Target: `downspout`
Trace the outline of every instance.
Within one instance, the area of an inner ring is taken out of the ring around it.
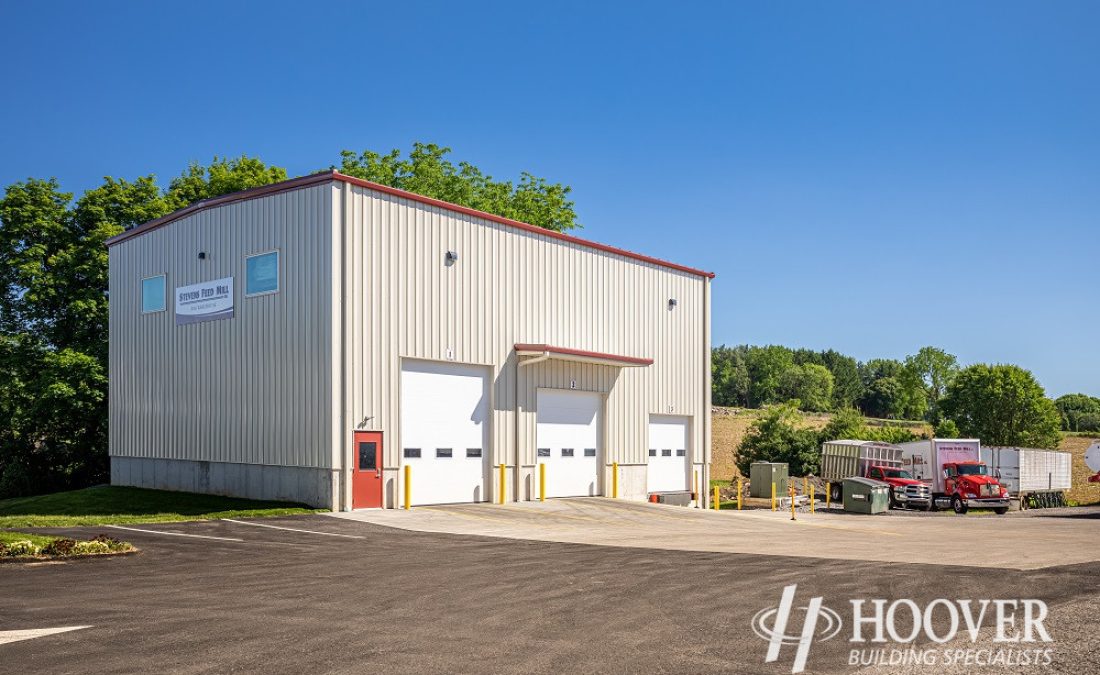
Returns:
[[[551,355],[549,351],[545,351],[538,356],[527,360],[521,361],[517,351],[516,358],[515,386],[514,395],[514,453],[515,469],[513,481],[516,487],[516,502],[520,499],[519,482],[521,475],[520,452],[520,419],[521,419],[519,402],[520,390],[520,368],[548,360]]]
[[[350,511],[352,506],[348,498],[349,487],[348,464],[348,454],[350,445],[348,441],[347,386],[347,283],[346,265],[347,257],[346,245],[348,185],[341,182],[340,247],[340,338],[341,349],[339,378],[340,386],[340,429],[339,433],[340,481],[340,511]]]
[[[710,313],[711,297],[711,279],[707,278],[704,281],[704,299],[703,316],[704,324],[703,329],[705,370],[703,398],[704,406],[704,482],[702,487],[706,493],[710,494],[709,486],[712,454],[712,413],[711,406],[712,402],[711,335]]]

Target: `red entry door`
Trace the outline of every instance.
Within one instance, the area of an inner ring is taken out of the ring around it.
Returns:
[[[355,431],[354,436],[355,451],[352,485],[353,496],[352,500],[353,508],[382,508],[382,473],[381,468],[382,446],[382,433],[375,431]]]

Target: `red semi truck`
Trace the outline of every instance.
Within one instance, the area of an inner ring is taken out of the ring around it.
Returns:
[[[840,504],[843,498],[842,483],[844,478],[859,476],[887,483],[891,486],[890,501],[891,508],[906,506],[927,510],[932,507],[932,494],[928,484],[915,478],[903,465],[901,448],[887,443],[844,439],[826,442],[822,446],[821,477],[830,482],[831,499]]]
[[[903,466],[917,479],[930,481],[932,488],[932,508],[952,508],[956,513],[963,514],[972,508],[991,509],[999,515],[1007,512],[1010,503],[1008,492],[990,472],[986,463],[981,460],[981,445],[979,439],[932,439],[900,444]]]

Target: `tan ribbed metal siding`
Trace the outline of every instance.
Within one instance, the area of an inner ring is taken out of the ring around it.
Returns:
[[[325,184],[207,209],[110,248],[110,454],[122,457],[142,457],[310,467],[331,467],[333,442],[332,277],[333,187]],[[235,318],[183,326],[175,326],[172,294],[175,287],[230,276],[234,277]],[[245,255],[273,249],[280,250],[280,292],[270,295],[245,299]],[[160,273],[167,274],[168,311],[144,316],[140,308],[140,279]],[[207,260],[198,260],[198,251],[206,251]]]
[[[391,469],[399,464],[399,394],[401,357],[492,365],[491,462],[534,464],[535,439],[534,391],[540,387],[569,388],[574,380],[578,389],[608,392],[605,460],[645,465],[648,414],[692,415],[692,446],[696,462],[704,462],[709,451],[709,279],[360,187],[342,184],[341,206],[347,220],[345,266],[348,271],[347,394],[348,416],[352,425],[370,416],[364,427],[386,432],[384,464]],[[552,361],[524,367],[517,383],[513,345],[521,341],[655,359],[647,368],[619,368]],[[444,264],[446,251],[455,250],[460,258],[452,267]],[[515,413],[517,384],[521,394],[518,437]],[[675,310],[668,310],[669,297],[679,301]]]

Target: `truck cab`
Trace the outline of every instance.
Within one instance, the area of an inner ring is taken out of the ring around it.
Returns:
[[[991,476],[985,462],[951,462],[943,464],[943,482],[944,486],[943,497],[950,500],[951,507],[957,513],[962,514],[971,508],[989,508],[999,515],[1007,512],[1009,504],[1008,493],[995,477]]]
[[[869,465],[866,470],[865,477],[887,483],[891,486],[890,505],[893,509],[902,506],[909,506],[929,511],[932,505],[932,496],[931,489],[928,484],[914,478],[909,471],[897,467],[877,465]]]

